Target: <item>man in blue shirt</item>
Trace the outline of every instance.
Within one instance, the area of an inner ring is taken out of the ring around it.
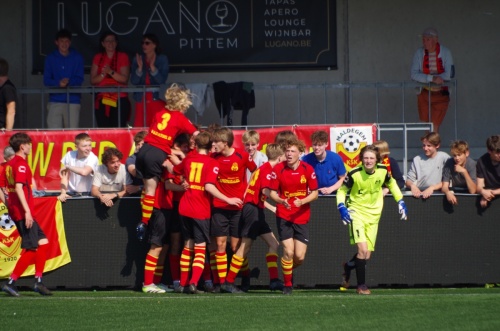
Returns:
[[[83,57],[75,50],[71,46],[71,34],[67,29],[63,29],[56,32],[55,42],[57,49],[46,57],[44,71],[44,85],[51,88],[57,87],[64,88],[72,86],[81,86],[84,79],[84,66]],[[78,128],[80,110],[81,106],[80,101],[81,97],[80,94],[74,93],[67,94],[63,89],[62,93],[51,93],[49,98],[47,120],[48,128]]]
[[[325,149],[328,147],[329,141],[328,133],[324,131],[320,130],[315,132],[311,135],[311,139],[313,151],[302,158],[303,161],[311,165],[314,169],[317,177],[319,190],[318,190],[320,194],[326,195],[334,193],[342,184],[346,175],[346,170],[343,162],[340,156],[335,152]]]

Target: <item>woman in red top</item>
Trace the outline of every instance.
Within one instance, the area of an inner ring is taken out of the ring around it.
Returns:
[[[130,71],[130,64],[129,59],[126,53],[119,52],[117,48],[118,42],[117,35],[112,32],[105,32],[100,39],[100,52],[94,56],[91,69],[91,84],[95,86],[102,87],[112,86],[117,87],[126,87],[128,82]],[[102,92],[96,94],[95,103],[95,117],[98,127],[126,127],[129,119],[131,106],[127,93],[123,92],[118,93],[114,92]]]

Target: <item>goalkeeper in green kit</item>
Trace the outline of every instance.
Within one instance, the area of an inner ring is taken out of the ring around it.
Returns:
[[[344,263],[343,281],[340,289],[345,291],[349,286],[350,272],[356,268],[357,284],[357,293],[366,295],[371,294],[365,282],[365,269],[366,263],[375,247],[379,221],[382,213],[384,198],[382,187],[387,187],[397,202],[402,221],[407,219],[407,209],[403,200],[403,196],[394,178],[392,178],[386,166],[380,163],[381,158],[377,148],[373,145],[368,145],[360,150],[360,157],[362,164],[349,172],[343,184],[337,192],[337,205],[343,222],[349,226],[350,242],[357,245],[357,252],[349,262]],[[349,192],[349,196],[346,205],[346,197]]]

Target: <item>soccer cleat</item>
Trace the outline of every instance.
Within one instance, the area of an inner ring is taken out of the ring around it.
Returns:
[[[205,292],[201,290],[198,290],[195,284],[190,284],[189,287],[189,293],[192,294],[204,294]]]
[[[291,295],[292,293],[293,287],[289,286],[285,286],[284,288],[283,286],[283,294],[286,295]]]
[[[277,279],[273,279],[270,281],[270,285],[269,287],[271,291],[283,291],[284,286],[283,282],[279,279],[275,278]]]
[[[136,226],[136,232],[137,238],[139,241],[143,241],[146,233],[147,226],[145,223],[141,222]]]
[[[214,290],[214,285],[212,281],[205,281],[204,286],[205,293],[206,292],[212,293]]]
[[[219,284],[214,284],[214,287],[212,292],[210,293],[221,293],[221,285]]]
[[[191,293],[189,291],[189,286],[183,286],[179,285],[178,287],[174,289],[174,293],[182,293],[187,294]]]
[[[49,296],[53,294],[52,293],[42,282],[35,282],[34,287],[33,286],[34,291],[40,294],[45,296]]]
[[[16,286],[12,284],[6,284],[2,287],[2,291],[3,291],[10,295],[14,297],[19,297],[20,295],[18,291]]]
[[[343,280],[342,281],[341,286],[341,290],[345,290],[349,288],[349,283],[351,271],[351,269],[347,264],[345,261],[342,266],[343,266],[344,273],[342,275]]]
[[[224,292],[228,293],[239,294],[244,293],[244,292],[232,283],[225,282],[221,287],[221,290]]]
[[[365,284],[358,286],[357,289],[357,293],[363,295],[370,295],[371,293],[371,292]]]
[[[160,283],[155,285],[157,286],[157,287],[165,291],[165,293],[175,292],[173,291],[175,290],[171,288],[167,285]]]
[[[240,288],[243,292],[248,292],[250,288],[250,277],[242,277]]]
[[[149,284],[151,285],[143,285],[142,290],[145,293],[166,293],[164,292],[166,291],[154,284]]]

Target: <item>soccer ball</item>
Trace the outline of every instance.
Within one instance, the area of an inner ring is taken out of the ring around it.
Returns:
[[[359,148],[360,144],[360,140],[353,135],[348,135],[343,141],[343,145],[346,151],[351,152],[356,152]]]
[[[3,230],[8,231],[12,229],[15,225],[13,221],[8,214],[4,213],[6,214],[1,215],[0,218],[0,228]]]

